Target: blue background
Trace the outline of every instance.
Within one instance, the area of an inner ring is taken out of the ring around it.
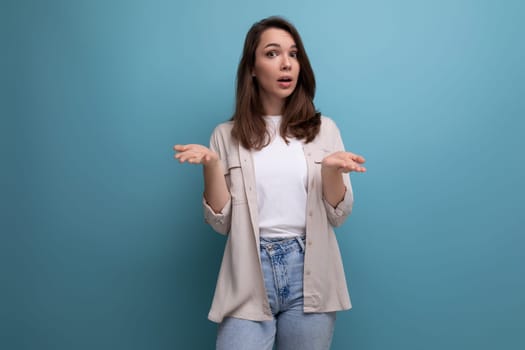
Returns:
[[[351,175],[356,198],[353,216],[338,232],[354,309],[339,315],[332,349],[525,349],[524,159],[525,103],[525,2],[517,0],[279,1],[46,1],[9,0],[1,2],[1,135],[0,349],[212,349],[216,325],[206,320],[225,240],[203,223],[200,201],[202,190],[201,168],[174,162],[171,146],[176,143],[206,143],[214,126],[232,115],[235,73],[246,31],[255,21],[273,14],[285,15],[301,32],[318,81],[317,107],[339,124],[347,149],[366,156],[368,173]]]

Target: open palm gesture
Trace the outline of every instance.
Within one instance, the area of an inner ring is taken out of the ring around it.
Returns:
[[[172,148],[176,151],[174,158],[179,160],[180,164],[186,162],[193,164],[201,164],[205,166],[218,161],[219,159],[217,153],[204,146],[197,144],[188,144],[186,145],[176,145]]]
[[[355,154],[350,152],[339,151],[331,154],[324,158],[322,162],[322,166],[328,169],[336,170],[342,173],[347,173],[352,171],[357,172],[366,172],[366,168],[361,165],[365,162],[364,157]]]

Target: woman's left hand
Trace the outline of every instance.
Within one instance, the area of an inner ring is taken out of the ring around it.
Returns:
[[[322,167],[326,169],[336,170],[341,173],[347,173],[352,171],[361,173],[366,172],[366,168],[361,165],[365,163],[364,157],[355,154],[350,152],[340,151],[331,154],[325,157],[322,161]]]

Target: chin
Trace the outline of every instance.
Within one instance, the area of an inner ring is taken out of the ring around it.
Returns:
[[[282,99],[286,99],[292,95],[295,90],[294,88],[293,90],[285,91],[281,92],[279,95]]]

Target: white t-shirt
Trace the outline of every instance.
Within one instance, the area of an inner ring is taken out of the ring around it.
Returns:
[[[305,235],[307,191],[307,167],[303,149],[303,142],[294,138],[288,138],[289,144],[287,145],[283,138],[279,135],[279,127],[281,120],[281,116],[266,116],[267,127],[272,137],[271,142],[260,151],[253,151],[253,157],[255,170],[258,202],[260,236],[270,238],[284,238]]]

